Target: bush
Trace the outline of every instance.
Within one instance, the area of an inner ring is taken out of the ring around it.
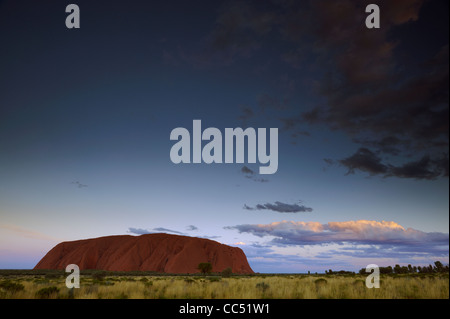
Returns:
[[[232,272],[232,268],[230,267],[227,268],[222,271],[222,276],[225,277],[229,277],[233,274]]]
[[[198,269],[199,269],[201,273],[205,274],[209,273],[207,274],[211,273],[212,269],[212,267],[211,263],[207,262],[203,263],[201,263],[198,265]]]
[[[23,285],[19,283],[15,283],[8,280],[0,283],[0,288],[12,293],[18,292],[19,291],[24,290],[24,286]]]
[[[91,274],[92,279],[96,281],[101,281],[105,278],[106,274],[106,272],[104,271],[96,271]]]
[[[365,281],[360,279],[356,279],[353,283],[353,286],[358,287],[364,287],[365,285]]]
[[[270,286],[264,282],[261,282],[256,284],[256,288],[260,290],[261,290],[264,294],[266,290],[270,288]]]
[[[47,299],[51,297],[53,295],[58,293],[60,289],[54,286],[50,286],[50,287],[43,288],[37,291],[36,293],[36,297],[40,299]]]
[[[313,282],[317,285],[315,286],[322,286],[327,284],[327,280],[322,278],[318,278],[320,279],[317,279]]]

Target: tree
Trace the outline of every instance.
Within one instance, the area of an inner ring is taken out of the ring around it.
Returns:
[[[401,273],[401,268],[399,264],[396,264],[394,267],[394,273],[398,274]]]
[[[443,265],[440,261],[435,261],[435,268],[436,272],[440,273],[441,271],[442,273],[444,268]]]
[[[232,274],[232,268],[230,267],[227,268],[222,271],[222,276],[225,277],[230,277]]]
[[[199,269],[201,273],[206,274],[207,274],[211,273],[212,269],[212,267],[211,263],[207,262],[203,263],[199,263],[198,268]]]

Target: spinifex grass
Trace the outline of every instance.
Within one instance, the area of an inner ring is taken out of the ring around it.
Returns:
[[[215,276],[106,276],[100,280],[88,275],[81,275],[80,289],[74,289],[73,298],[90,299],[175,299],[190,298],[197,299],[208,298],[225,299],[238,298],[258,299],[262,298],[305,299],[329,298],[338,299],[371,299],[375,298],[388,299],[432,299],[449,298],[449,287],[448,274],[423,276],[415,275],[394,276],[386,275],[381,277],[380,289],[368,289],[365,285],[365,276],[358,275],[348,276],[324,275],[262,275],[221,277]],[[65,285],[65,277],[37,276],[27,274],[15,276],[0,277],[0,298],[22,298],[26,299],[41,298],[69,298],[71,295]],[[9,287],[20,287],[24,289],[9,289]],[[44,295],[43,292],[52,291]],[[2,281],[8,284],[1,285]]]

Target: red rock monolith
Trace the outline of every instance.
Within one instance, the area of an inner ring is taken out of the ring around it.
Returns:
[[[199,263],[208,262],[212,264],[212,272],[220,272],[229,267],[231,268],[233,273],[248,274],[253,272],[243,251],[239,248],[226,245],[207,239],[161,233],[156,233],[137,236],[125,235],[111,236],[65,242],[60,243],[50,250],[39,262],[34,269],[64,269],[69,264],[77,264],[81,270],[86,269],[94,269],[112,271],[152,271],[164,273],[199,273],[198,267]]]

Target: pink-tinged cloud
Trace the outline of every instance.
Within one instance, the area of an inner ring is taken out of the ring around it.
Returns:
[[[57,241],[62,241],[62,239],[57,238],[32,230],[23,228],[19,226],[10,224],[0,224],[0,228],[10,231],[19,236],[34,239],[44,240]]]
[[[275,222],[268,224],[245,224],[227,227],[225,229],[234,229],[241,233],[249,233],[259,237],[273,237],[272,243],[280,245],[313,245],[335,243],[367,244],[376,245],[386,245],[408,247],[409,250],[416,248],[420,250],[427,249],[432,249],[436,246],[440,247],[444,246],[448,247],[449,235],[445,233],[433,232],[425,232],[410,228],[405,229],[404,227],[393,221],[386,221],[359,220],[355,221],[331,222],[324,224],[317,222],[305,222],[287,221]]]

